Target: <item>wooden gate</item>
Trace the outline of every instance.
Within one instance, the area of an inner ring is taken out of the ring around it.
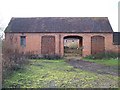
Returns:
[[[44,55],[54,55],[55,53],[55,37],[53,36],[42,36],[41,45],[41,53]]]
[[[93,36],[91,39],[91,54],[95,54],[104,52],[105,50],[105,48],[104,37],[100,36]]]

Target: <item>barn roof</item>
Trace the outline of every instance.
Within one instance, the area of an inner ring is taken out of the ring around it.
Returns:
[[[35,17],[31,18],[12,18],[5,31],[6,32],[46,32],[44,33],[49,32],[113,32],[112,28],[107,17]]]

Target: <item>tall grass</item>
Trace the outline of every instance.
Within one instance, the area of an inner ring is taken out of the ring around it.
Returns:
[[[103,52],[105,53],[100,53],[92,55],[87,56],[84,58],[89,59],[109,59],[113,58],[114,59],[118,59],[120,55],[120,53],[110,52]]]

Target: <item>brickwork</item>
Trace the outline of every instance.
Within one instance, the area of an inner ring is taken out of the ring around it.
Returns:
[[[64,55],[64,37],[69,36],[79,36],[83,38],[82,42],[83,44],[83,56],[90,55],[91,53],[91,37],[94,36],[103,36],[105,39],[105,51],[111,51],[118,52],[118,47],[120,47],[120,46],[116,45],[113,45],[113,37],[112,33],[6,33],[5,36],[6,41],[10,44],[14,44],[12,45],[17,48],[21,51],[28,52],[34,52],[36,54],[41,54],[41,43],[42,45],[41,38],[43,36],[48,36],[46,35],[54,36],[55,38],[55,54],[58,54],[62,56]],[[22,36],[22,35],[26,36],[26,47],[21,47],[20,44],[20,36]]]

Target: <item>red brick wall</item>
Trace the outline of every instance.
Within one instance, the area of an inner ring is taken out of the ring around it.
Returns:
[[[64,54],[64,42],[63,38],[66,36],[79,36],[83,37],[83,56],[90,55],[91,53],[91,37],[93,36],[97,36],[97,35],[105,37],[105,51],[111,51],[118,52],[118,45],[113,45],[113,37],[111,33],[78,33],[80,34],[76,33],[23,33],[25,34],[19,33],[6,33],[5,35],[6,41],[10,43],[11,45],[11,39],[12,41],[12,45],[17,48],[19,48],[20,51],[29,52],[33,52],[33,50],[35,54],[41,54],[41,37],[46,35],[55,36],[55,54],[59,54],[63,56]],[[24,48],[23,49],[20,45],[20,36],[21,36],[24,35],[26,36],[26,47]]]

